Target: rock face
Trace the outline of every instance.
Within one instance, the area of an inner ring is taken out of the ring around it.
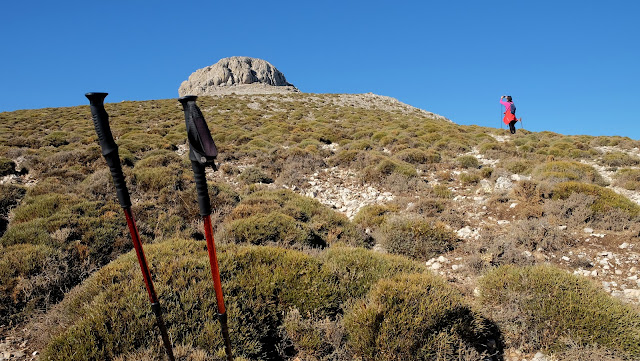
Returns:
[[[248,57],[230,57],[222,59],[215,64],[198,70],[191,74],[188,79],[182,83],[179,89],[179,95],[217,95],[234,93],[242,94],[281,93],[300,92],[293,84],[288,83],[284,75],[271,64],[265,60]]]

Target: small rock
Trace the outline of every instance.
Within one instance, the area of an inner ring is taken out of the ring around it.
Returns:
[[[533,361],[548,361],[549,359],[543,353],[539,352],[537,352],[534,356],[532,360]]]
[[[32,354],[32,356],[36,356],[40,353],[38,351],[34,351]]]
[[[629,247],[629,243],[625,242],[618,247],[618,248],[623,249],[625,249]]]
[[[435,262],[431,265],[431,269],[436,270],[440,269],[443,266],[440,263],[436,262]]]
[[[587,227],[583,229],[583,232],[586,233],[590,234],[593,233],[593,229],[588,227]]]
[[[565,261],[570,261],[570,258],[566,256],[562,256],[562,258],[561,259]]]
[[[567,226],[566,225],[565,225],[558,226],[558,229],[561,230],[566,230],[567,228]]]
[[[510,221],[508,220],[498,220],[497,223],[499,225],[505,225],[510,223]]]
[[[447,263],[449,262],[448,259],[443,256],[439,256],[437,259],[438,262],[441,263]]]
[[[513,209],[514,208],[519,204],[517,203],[513,203],[511,204],[510,204],[509,208]]]
[[[640,289],[625,289],[623,290],[625,297],[632,299],[636,299],[640,300]]]

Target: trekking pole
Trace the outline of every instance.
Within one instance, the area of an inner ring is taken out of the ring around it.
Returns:
[[[165,324],[162,317],[160,305],[155,291],[146,259],[144,253],[139,235],[131,209],[131,204],[130,197],[122,170],[119,157],[117,145],[113,139],[108,120],[108,115],[105,110],[103,102],[108,93],[96,93],[93,92],[84,94],[89,100],[94,126],[98,136],[103,155],[110,169],[119,202],[124,211],[129,230],[141,269],[143,277],[151,304],[152,311],[155,315],[156,319],[168,357],[171,361],[175,360]]]
[[[225,350],[228,361],[233,359],[227,321],[227,316],[224,302],[218,263],[210,216],[211,208],[207,185],[205,169],[209,165],[216,171],[215,159],[218,152],[206,122],[196,103],[197,96],[188,95],[178,99],[183,107],[190,150],[189,156],[194,174],[200,211],[203,220],[211,271],[217,303],[218,316],[225,345]]]

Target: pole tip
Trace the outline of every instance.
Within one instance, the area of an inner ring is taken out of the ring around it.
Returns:
[[[104,99],[108,94],[109,93],[103,92],[89,92],[84,95],[90,100],[95,99]]]
[[[183,104],[184,104],[189,101],[195,101],[198,97],[194,95],[188,95],[178,98],[178,101]]]

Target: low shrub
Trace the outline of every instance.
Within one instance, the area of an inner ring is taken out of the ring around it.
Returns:
[[[52,248],[43,245],[21,244],[9,246],[4,248],[0,260],[0,324],[6,325],[21,319],[23,311],[27,302],[31,302],[32,307],[39,304],[41,300],[30,298],[27,295],[33,291],[32,287],[33,283],[28,279],[40,273],[44,266],[48,266],[46,260],[55,252]]]
[[[609,348],[622,351],[636,358],[640,356],[640,314],[636,307],[624,304],[611,296],[585,278],[575,276],[551,266],[516,267],[512,266],[502,266],[490,272],[480,280],[481,302],[488,309],[502,330],[508,346],[533,351],[542,348],[562,348],[561,339],[568,338],[582,345],[596,344]]]
[[[25,188],[17,185],[7,184],[0,184],[0,217],[6,217],[10,209],[18,204],[23,197],[25,196],[26,192]]]
[[[57,214],[61,209],[70,204],[78,201],[74,197],[55,193],[50,194],[45,194],[26,198],[21,205],[14,210],[14,216],[13,221],[17,223],[32,220],[38,218],[46,218]]]
[[[529,251],[534,251],[540,249],[547,251],[553,251],[561,249],[568,245],[568,241],[565,237],[562,231],[560,231],[556,225],[549,224],[545,219],[531,219],[521,220],[512,224],[508,233],[510,238],[519,246],[523,247]]]
[[[409,149],[405,149],[395,154],[395,158],[401,161],[408,163],[417,165],[424,164],[429,164],[438,163],[442,160],[440,154],[432,150],[424,151],[426,150],[418,149],[411,148]]]
[[[372,285],[380,279],[405,272],[422,271],[424,266],[399,257],[375,253],[362,249],[338,247],[329,254],[320,253],[318,257],[283,248],[227,245],[217,248],[232,345],[235,356],[250,359],[286,359],[294,357],[297,352],[314,351],[317,357],[326,356],[345,344],[342,336],[337,339],[325,331],[341,332],[340,315],[347,300],[367,294]],[[105,360],[133,353],[137,350],[149,349],[151,359],[161,359],[163,351],[156,337],[148,337],[156,333],[155,322],[141,278],[135,254],[131,251],[99,270],[69,294],[49,317],[38,336],[44,344],[41,358],[52,360]],[[154,284],[164,311],[164,318],[173,343],[214,355],[219,354],[223,348],[216,312],[215,300],[205,242],[173,240],[144,247],[154,278]],[[451,319],[442,319],[440,325],[446,326]],[[457,325],[455,317],[450,328],[455,329]],[[449,287],[442,281],[436,285]],[[412,310],[406,310],[407,318]]]
[[[591,207],[595,214],[604,215],[615,210],[621,211],[629,217],[637,217],[640,213],[640,206],[634,203],[624,196],[620,195],[609,189],[592,184],[587,184],[576,182],[565,182],[555,185],[553,193],[553,199],[567,199],[572,193],[580,193],[596,197]]]
[[[632,156],[626,153],[620,152],[611,152],[604,154],[601,158],[599,162],[602,165],[610,167],[633,166],[640,164],[640,159]]]
[[[600,185],[602,186],[606,185],[606,182],[594,168],[588,165],[576,162],[566,161],[553,161],[549,162],[546,162],[535,168],[533,174],[539,180],[544,180],[554,182],[576,181]]]
[[[616,172],[615,177],[614,185],[621,187],[626,189],[635,191],[640,190],[640,169],[630,169],[620,169]]]
[[[327,248],[319,257],[325,267],[340,280],[339,285],[334,286],[344,303],[350,300],[363,298],[375,283],[382,279],[393,277],[400,274],[425,272],[426,268],[423,263],[414,261],[402,256],[378,253],[362,248],[351,248],[339,246]]]
[[[393,204],[387,205],[373,204],[362,207],[355,216],[353,220],[354,224],[358,225],[364,229],[368,228],[375,229],[381,226],[390,215],[394,213],[399,211],[398,206]]]
[[[569,227],[576,228],[584,227],[588,224],[594,221],[594,213],[592,206],[597,198],[596,196],[582,193],[574,192],[564,199],[547,200],[544,204],[543,208],[545,215],[555,223],[559,225],[565,225]]]
[[[511,158],[501,162],[502,167],[512,173],[517,174],[530,174],[533,169],[534,163],[528,160],[524,159],[515,158]]]
[[[474,185],[478,183],[483,177],[481,176],[479,172],[464,172],[459,175],[459,179],[462,184],[465,185]]]
[[[427,273],[408,275],[400,275],[393,278],[379,281],[368,294],[366,300],[356,302],[345,315],[344,320],[348,344],[355,355],[367,360],[452,360],[457,359],[462,348],[472,348],[479,359],[500,350],[497,329],[466,305],[460,293],[442,279]],[[486,345],[497,345],[491,349]]]
[[[238,177],[243,183],[248,184],[261,183],[268,184],[273,183],[273,179],[265,173],[258,167],[250,166],[240,173]]]
[[[457,240],[456,234],[451,231],[446,229],[444,225],[440,224],[433,224],[423,218],[412,216],[397,216],[389,219],[385,222],[381,228],[382,235],[380,242],[389,252],[406,256],[421,260],[427,260],[436,255],[452,250]]]
[[[285,246],[301,247],[306,246],[319,246],[323,247],[330,244],[341,243],[356,245],[364,245],[364,238],[352,223],[344,216],[324,206],[314,199],[301,196],[289,190],[282,190],[270,191],[266,190],[253,193],[245,197],[231,213],[225,224],[224,239],[238,243],[248,242],[254,244],[262,244],[270,242],[275,242]],[[282,228],[275,227],[276,223]]]
[[[479,168],[480,164],[480,163],[476,157],[472,155],[465,155],[457,158],[456,161],[457,163],[460,167],[468,169],[473,168]]]

